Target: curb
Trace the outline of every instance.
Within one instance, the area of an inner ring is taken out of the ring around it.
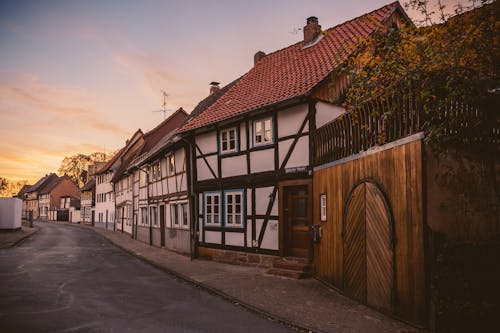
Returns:
[[[292,322],[284,318],[277,316],[234,297],[220,290],[192,279],[188,276],[178,272],[168,267],[159,264],[116,243],[102,234],[94,230],[94,232],[104,238],[115,246],[137,258],[151,265],[152,266],[161,270],[172,276],[201,289],[203,289],[209,293],[220,297],[230,302],[234,305],[239,306],[266,319],[301,332],[316,333],[322,333],[321,331],[300,325]]]
[[[1,249],[6,249],[14,247],[18,245],[22,242],[34,235],[40,231],[40,229],[39,227],[35,227],[32,229],[36,229],[33,232],[23,236],[12,243],[8,245],[1,247],[0,248]]]
[[[205,290],[210,294],[215,295],[230,302],[234,305],[239,306],[266,319],[284,326],[286,326],[296,331],[311,333],[322,333],[321,331],[292,322],[286,319],[272,314],[262,309],[240,300],[220,290],[203,283],[194,280],[188,276],[178,272],[168,267],[159,264],[121,245],[116,243],[104,234],[99,232],[90,226],[84,226],[79,224],[67,223],[62,223],[65,225],[69,225],[92,231],[113,245],[125,252],[156,268],[161,270],[166,273],[195,287]]]

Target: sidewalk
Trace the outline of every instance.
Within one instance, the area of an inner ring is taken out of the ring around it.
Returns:
[[[4,231],[0,232],[0,249],[8,248],[14,246],[38,231],[39,231],[39,227],[29,228],[28,222],[22,222],[22,226],[21,230],[15,231]]]
[[[76,225],[81,227],[93,230],[124,250],[175,276],[208,290],[233,302],[241,305],[268,318],[292,325],[307,331],[324,332],[422,332],[420,330],[383,315],[367,307],[349,299],[314,279],[297,280],[267,275],[264,269],[252,267],[225,264],[204,260],[193,260],[165,249],[159,248],[131,239],[130,235],[82,225]]]

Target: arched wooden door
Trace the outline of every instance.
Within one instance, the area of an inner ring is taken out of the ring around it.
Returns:
[[[351,297],[361,302],[382,310],[393,312],[393,292],[394,278],[391,216],[388,203],[376,184],[369,182],[362,182],[353,189],[348,199],[344,214],[344,291]]]

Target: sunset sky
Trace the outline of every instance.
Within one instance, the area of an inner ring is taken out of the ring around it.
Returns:
[[[317,16],[323,28],[328,28],[387,4],[390,0],[337,1],[333,0],[309,1],[300,0],[264,1],[101,1],[29,1],[0,1],[0,176],[15,180],[26,179],[32,182],[49,172],[56,172],[63,158],[74,154],[116,150],[122,146],[129,135],[139,128],[145,131],[152,128],[163,119],[163,114],[151,112],[162,107],[162,88],[168,92],[167,108],[173,110],[182,107],[189,112],[200,100],[208,95],[210,81],[218,81],[224,85],[248,71],[253,64],[253,56],[256,51],[272,52],[302,39],[301,29],[309,15]]]

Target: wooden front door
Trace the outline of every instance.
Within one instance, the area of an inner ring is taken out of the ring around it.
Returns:
[[[311,221],[309,211],[310,200],[307,185],[301,185],[299,186],[288,186],[284,188],[284,196],[283,201],[284,205],[283,210],[285,225],[285,255],[298,257],[309,258],[312,244],[310,231]]]
[[[164,205],[160,205],[160,211],[159,209],[160,219],[160,224],[161,242],[161,246],[165,246],[165,207]]]
[[[382,310],[393,312],[393,262],[392,231],[389,207],[382,193],[374,183],[364,182],[354,188],[348,199],[344,216],[344,291],[351,297],[361,302]]]

